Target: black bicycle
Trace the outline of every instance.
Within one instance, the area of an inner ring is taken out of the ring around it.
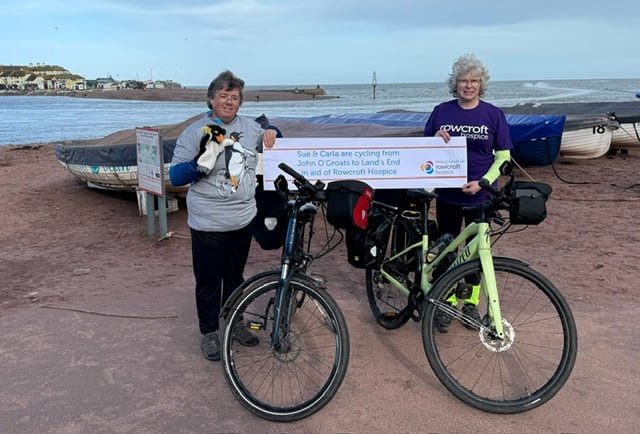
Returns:
[[[258,274],[245,281],[232,295],[223,309],[222,315],[226,320],[222,343],[222,359],[225,379],[235,397],[251,412],[263,418],[275,421],[295,421],[309,416],[324,407],[336,394],[347,372],[350,349],[348,330],[343,314],[321,280],[311,277],[307,272],[313,260],[333,250],[342,240],[324,246],[322,252],[314,255],[310,252],[315,218],[319,208],[326,206],[327,196],[324,182],[318,181],[314,184],[286,164],[280,163],[278,167],[292,177],[298,192],[290,194],[286,180],[281,174],[275,181],[276,190],[290,198],[287,203],[289,218],[279,269]],[[260,341],[258,345],[251,347],[242,346],[234,340],[233,330],[237,323],[249,329]]]

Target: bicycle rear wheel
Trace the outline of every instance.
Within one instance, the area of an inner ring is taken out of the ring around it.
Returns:
[[[258,280],[248,287],[236,301],[227,316],[222,343],[222,357],[225,379],[236,399],[251,412],[263,418],[275,421],[295,421],[309,416],[324,407],[338,391],[347,371],[350,347],[346,322],[336,302],[326,291],[304,276],[295,276],[289,283],[289,312],[285,314],[290,323],[288,333],[281,336],[282,344],[280,349],[273,348],[271,344],[274,309],[279,276],[275,274]],[[233,329],[238,324],[247,327],[260,341],[258,345],[250,347],[243,346],[233,338]]]
[[[508,414],[526,411],[542,405],[553,397],[567,381],[575,363],[577,348],[577,331],[573,316],[565,299],[549,280],[522,262],[506,258],[494,258],[494,264],[505,336],[503,340],[492,336],[487,313],[487,299],[482,289],[478,309],[484,325],[480,326],[458,310],[453,310],[444,303],[452,293],[452,289],[483,276],[477,259],[463,264],[444,274],[427,297],[422,327],[424,349],[434,373],[446,388],[465,403],[488,412]],[[447,313],[455,319],[445,333],[439,332],[434,321],[439,310]]]
[[[418,314],[414,311],[418,304],[412,301],[408,295],[404,293],[383,276],[379,269],[368,269],[366,271],[366,292],[370,308],[377,322],[384,328],[393,329],[401,327],[413,316]],[[407,220],[403,218],[398,218],[393,222],[382,268],[406,286],[418,293],[421,275],[420,260],[420,249],[414,249],[391,261],[387,260],[408,246],[420,241],[420,236],[414,226]]]

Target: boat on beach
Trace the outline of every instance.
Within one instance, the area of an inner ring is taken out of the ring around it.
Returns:
[[[510,115],[506,115],[509,126],[513,144],[511,155],[512,159],[520,165],[529,167],[534,166],[544,167],[553,164],[560,155],[561,144],[565,126],[566,117],[562,115]]]
[[[396,110],[387,112],[317,116],[306,118],[273,118],[273,123],[281,129],[285,137],[364,137],[409,136],[418,137],[423,135],[424,126],[429,116],[428,112],[413,112]],[[512,158],[521,166],[546,166],[553,163],[559,155],[565,119],[564,115],[506,115],[513,143]]]
[[[606,115],[568,115],[566,121],[564,130],[562,136],[560,150],[560,155],[565,158],[576,159],[590,159],[597,158],[607,153],[611,146],[613,132],[619,125],[612,116]]]
[[[610,150],[640,148],[640,101],[624,101],[620,102],[562,103],[534,103],[520,104],[509,107],[503,107],[504,113],[531,114],[565,114],[572,131],[579,126],[578,120],[581,115],[583,121],[587,116],[606,117],[606,121],[592,121],[591,127],[597,127],[596,133],[591,132],[591,136],[601,136],[598,144],[593,145],[593,149],[600,149],[605,146],[606,139],[609,134],[608,130],[611,129]],[[569,136],[570,148],[575,136],[580,134],[574,133]],[[573,156],[573,151],[570,149],[568,158],[579,158]],[[602,129],[602,123],[606,123],[605,130]],[[603,155],[599,150],[592,155],[598,154]],[[579,117],[572,120],[573,115]],[[582,133],[589,133],[588,129]],[[600,127],[597,122],[601,122]],[[586,138],[590,134],[585,134]]]
[[[56,157],[68,171],[91,187],[112,190],[136,191],[138,186],[136,132],[133,128],[111,134],[101,139],[60,143],[56,144]],[[315,116],[306,118],[272,118],[271,123],[279,128],[285,137],[417,137],[423,136],[423,128],[430,113],[397,111],[391,112]],[[565,117],[556,115],[507,115],[515,148],[512,155],[520,165],[549,165],[557,158]],[[201,113],[180,123],[154,127],[161,130],[163,143],[164,177],[167,195],[173,197],[184,197],[189,186],[174,187],[170,182],[168,172],[177,137],[190,124],[205,114]]]
[[[134,128],[116,132],[97,140],[92,140],[57,143],[55,147],[57,159],[68,171],[91,187],[100,189],[129,191],[136,192],[138,184],[136,132]],[[162,143],[164,163],[164,179],[167,196],[182,197],[187,193],[188,186],[175,187],[170,183],[168,172],[177,137],[190,124],[205,114],[201,113],[178,124],[166,125],[154,127],[162,130]]]
[[[614,114],[614,117],[619,124],[619,128],[614,130],[612,136],[611,147],[616,150],[627,150],[632,148],[639,149],[640,147],[640,114],[634,115],[622,115]]]

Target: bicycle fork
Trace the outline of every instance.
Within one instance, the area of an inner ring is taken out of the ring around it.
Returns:
[[[480,236],[478,238],[478,251],[481,267],[481,283],[486,293],[488,306],[487,308],[489,317],[492,323],[488,325],[492,327],[495,333],[495,337],[502,340],[505,336],[499,298],[494,266],[490,243],[490,226],[486,223],[479,223],[481,227],[478,232]]]
[[[489,224],[485,222],[479,222],[468,225],[461,233],[460,239],[467,239],[473,236],[456,259],[451,265],[450,269],[470,260],[480,259],[481,288],[485,291],[487,298],[487,313],[491,322],[487,324],[492,338],[505,339],[504,325],[501,313],[500,303],[491,249],[490,230]],[[441,306],[440,308],[460,320],[471,325],[477,326],[476,321],[472,321],[456,310]],[[434,261],[439,261],[447,254],[456,250],[460,243],[451,243]],[[423,288],[429,287],[427,270],[423,269],[422,282]]]
[[[296,231],[298,219],[297,208],[294,208],[293,214],[290,218],[285,239],[285,246],[282,259],[280,276],[274,304],[274,310],[273,325],[271,339],[271,347],[276,351],[281,352],[285,352],[289,350],[289,346],[285,344],[289,331],[289,327],[295,305],[291,301],[295,299],[294,295],[290,290],[290,282],[292,275],[291,269],[292,265],[292,259],[297,243],[297,231]]]

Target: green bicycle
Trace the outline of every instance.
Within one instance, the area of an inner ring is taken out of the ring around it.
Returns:
[[[538,407],[551,399],[567,381],[575,364],[577,349],[577,330],[570,307],[558,289],[545,277],[520,260],[493,256],[491,236],[503,234],[511,224],[537,224],[546,217],[545,202],[551,187],[539,183],[515,182],[509,166],[503,168],[503,174],[511,177],[500,191],[485,182],[482,187],[492,192],[492,199],[479,208],[482,218],[466,227],[461,233],[438,251],[433,251],[440,242],[430,243],[428,213],[431,200],[437,196],[424,190],[407,190],[407,196],[418,209],[402,209],[373,200],[368,232],[352,245],[360,245],[357,254],[349,253],[351,263],[355,256],[361,268],[366,268],[366,290],[370,307],[378,323],[388,329],[400,327],[410,319],[421,322],[423,346],[430,365],[440,382],[455,396],[471,406],[492,413],[518,413]],[[467,299],[475,291],[481,320],[455,308],[455,301]],[[446,270],[433,283],[430,277],[436,268]],[[502,229],[493,232],[490,224],[498,222]],[[451,325],[442,328],[442,318],[447,318]],[[509,210],[508,219],[500,213]]]

